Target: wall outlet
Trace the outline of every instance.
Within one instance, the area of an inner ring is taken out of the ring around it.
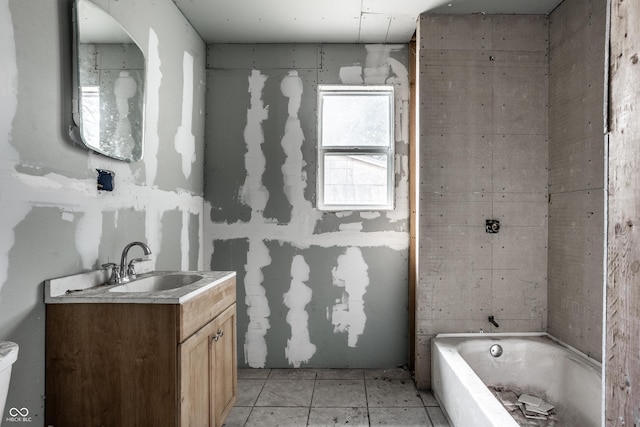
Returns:
[[[113,191],[114,187],[114,181],[115,173],[112,171],[100,169],[97,169],[97,186],[98,190],[105,191]]]

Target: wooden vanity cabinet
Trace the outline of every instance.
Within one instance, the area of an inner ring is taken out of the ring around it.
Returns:
[[[221,426],[228,413],[234,405],[236,398],[237,380],[235,376],[224,374],[236,370],[236,348],[235,325],[236,313],[234,304],[184,342],[179,345],[180,387],[180,426]],[[210,375],[202,374],[206,372]]]
[[[237,399],[237,382],[235,277],[226,281],[182,304],[95,303],[47,304],[46,309],[46,376],[45,425],[54,427],[93,426],[115,427],[144,426],[220,427]]]

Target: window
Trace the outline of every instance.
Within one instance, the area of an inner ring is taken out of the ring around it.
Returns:
[[[81,86],[81,105],[82,109],[81,113],[83,140],[89,145],[93,147],[100,147],[100,86]]]
[[[318,126],[319,136],[318,159],[318,192],[317,209],[330,211],[345,210],[368,210],[372,209],[393,210],[394,146],[393,116],[393,86],[349,86],[319,85],[318,90]]]

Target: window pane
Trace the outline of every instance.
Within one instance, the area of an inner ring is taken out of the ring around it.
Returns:
[[[82,136],[86,143],[93,147],[100,147],[100,86],[81,86],[82,104],[81,116],[83,133]]]
[[[388,189],[387,185],[388,175],[388,154],[365,154],[359,155],[330,153],[324,155],[324,204],[329,205],[388,205]]]
[[[322,94],[322,146],[388,146],[390,142],[390,102],[388,94],[349,94],[345,95],[329,94]]]

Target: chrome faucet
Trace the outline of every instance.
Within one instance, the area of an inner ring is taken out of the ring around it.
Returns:
[[[142,242],[137,241],[127,244],[123,250],[121,257],[119,283],[125,283],[135,278],[135,274],[134,263],[142,260],[141,258],[137,258],[132,260],[127,265],[127,258],[129,250],[134,246],[139,246],[143,249],[144,255],[149,255],[152,253],[149,246]]]

